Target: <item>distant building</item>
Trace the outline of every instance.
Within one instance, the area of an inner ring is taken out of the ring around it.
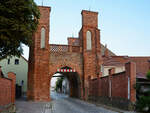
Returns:
[[[28,62],[22,55],[20,58],[16,57],[7,58],[1,61],[0,60],[0,65],[2,69],[4,76],[7,77],[7,73],[10,72],[14,72],[16,75],[16,84],[20,85],[24,88],[22,90],[24,93],[27,92],[27,80],[28,66]]]
[[[125,70],[125,64],[128,62],[134,62],[136,65],[136,78],[141,79],[146,79],[146,74],[150,69],[150,57],[138,57],[122,56],[105,56],[107,55],[103,56],[103,61],[102,68],[103,66],[102,73],[103,71],[103,76],[107,76],[109,72],[108,71],[109,69],[114,68],[115,68],[115,73],[117,73],[124,72]]]

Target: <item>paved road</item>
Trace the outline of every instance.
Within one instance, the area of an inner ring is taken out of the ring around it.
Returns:
[[[116,112],[112,112],[114,111],[107,110],[103,108],[97,107],[95,105],[91,104],[78,100],[69,98],[64,98],[66,99],[60,99],[56,101],[54,101],[52,102],[53,110],[51,110],[55,113],[118,113]]]
[[[103,109],[105,108],[98,107],[92,104],[90,104],[81,100],[77,99],[69,98],[68,96],[59,94],[54,92],[51,94],[52,100],[53,98],[52,105],[52,111],[55,113],[116,113],[118,112],[114,112],[109,110]]]
[[[69,98],[69,96],[64,94],[53,92],[51,90],[51,99],[53,100],[57,100],[62,99]]]
[[[88,103],[84,101],[77,99],[69,98],[68,96],[59,94],[54,92],[52,93],[51,94],[51,99],[52,97],[53,101],[47,103],[41,102],[29,102],[25,100],[20,100],[16,101],[17,111],[17,113],[120,113],[118,112],[112,111],[104,108],[102,107],[97,107],[96,105]],[[125,113],[124,111],[123,113]],[[129,113],[131,113],[130,111]]]

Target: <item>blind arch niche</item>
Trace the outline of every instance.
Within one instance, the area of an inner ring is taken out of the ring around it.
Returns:
[[[87,31],[86,34],[86,39],[87,45],[86,43],[87,48],[86,46],[87,50],[91,50],[92,48],[92,33],[89,31]]]
[[[45,28],[43,26],[41,29],[41,48],[45,48]]]

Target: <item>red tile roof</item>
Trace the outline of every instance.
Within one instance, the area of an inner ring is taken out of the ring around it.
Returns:
[[[138,78],[146,78],[146,74],[148,71],[149,69],[150,71],[150,57],[135,57],[121,56],[113,56],[109,57],[103,57],[103,65],[106,66],[121,66],[126,65],[124,64],[130,61],[135,62],[136,64],[137,79]]]

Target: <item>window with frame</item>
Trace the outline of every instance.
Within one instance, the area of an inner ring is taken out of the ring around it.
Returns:
[[[10,64],[10,59],[8,59],[7,62],[7,64]]]
[[[15,65],[18,65],[19,63],[19,59],[15,59]]]

